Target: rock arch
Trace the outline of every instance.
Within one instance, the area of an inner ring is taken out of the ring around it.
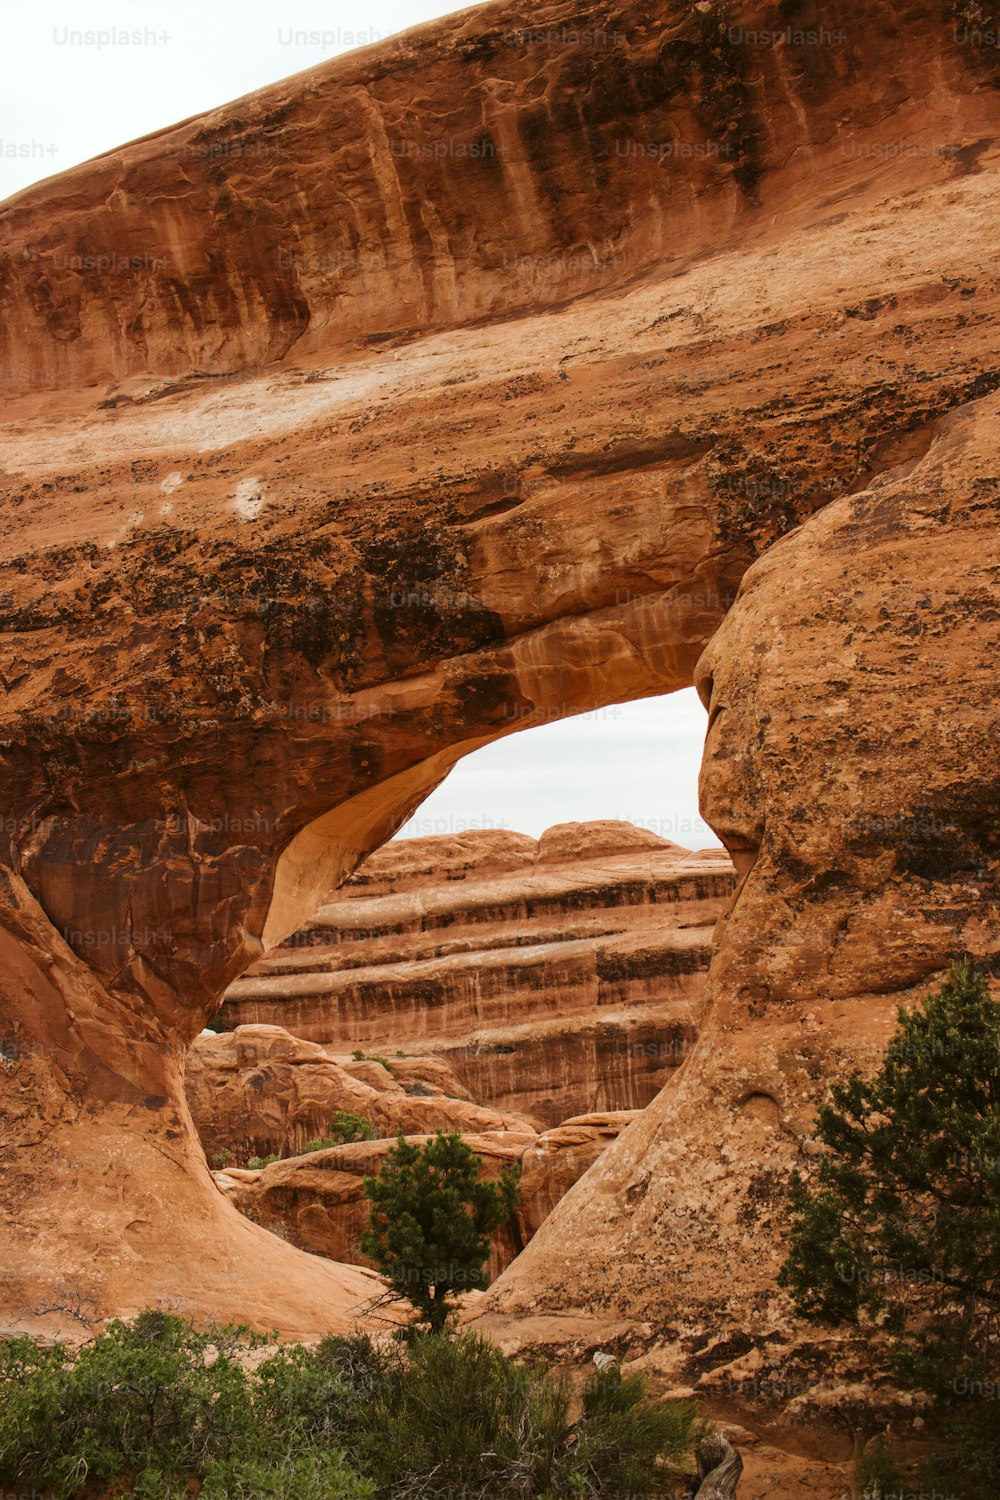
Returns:
[[[0,355],[11,397],[3,419],[0,651],[2,1125],[6,1195],[0,1214],[2,1301],[10,1322],[57,1327],[78,1295],[99,1314],[156,1301],[305,1332],[343,1320],[367,1291],[365,1278],[300,1256],[235,1216],[210,1183],[179,1089],[184,1050],[230,980],[411,810],[460,753],[535,721],[690,684],[705,646],[729,664],[784,641],[790,597],[772,569],[820,566],[803,541],[835,506],[854,507],[880,541],[900,522],[873,481],[929,457],[962,416],[984,413],[995,385],[995,287],[981,272],[993,254],[996,178],[981,60],[956,47],[936,7],[917,8],[899,36],[890,7],[835,6],[841,43],[795,52],[731,42],[724,13],[674,4],[622,12],[622,40],[555,47],[545,35],[580,18],[552,2],[526,39],[504,5],[458,16],[340,60],[51,179],[0,207]],[[735,912],[748,910],[766,844],[710,780],[715,824],[752,867]],[[750,748],[767,728],[746,711],[725,771],[735,786],[758,775]],[[770,586],[730,613],[740,580],[756,558]],[[737,949],[731,934],[718,960],[721,992]],[[759,30],[778,30],[777,10],[757,7]],[[440,140],[495,150],[438,153]],[[752,1088],[782,1097],[765,1069]],[[495,1293],[518,1306],[515,1277]],[[407,130],[421,150],[392,150]],[[656,1127],[640,1121],[627,1152]]]

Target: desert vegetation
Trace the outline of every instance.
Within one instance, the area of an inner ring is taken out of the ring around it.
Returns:
[[[865,1327],[888,1340],[890,1368],[901,1385],[928,1398],[933,1454],[923,1466],[926,1486],[969,1497],[997,1492],[1000,1470],[997,1399],[1000,1394],[1000,1005],[991,996],[985,976],[963,960],[921,1005],[898,1012],[898,1026],[879,1071],[867,1080],[858,1071],[832,1086],[830,1100],[817,1115],[817,1136],[826,1149],[812,1183],[793,1180],[791,1244],[780,1279],[792,1293],[799,1311],[814,1321]],[[899,1479],[887,1454],[873,1462],[874,1489],[890,1490]]]
[[[19,1338],[0,1346],[0,1483],[58,1500],[113,1494],[119,1500],[176,1500],[196,1492],[207,1500],[375,1500],[379,1497],[516,1496],[572,1500],[582,1497],[680,1494],[699,1430],[691,1404],[650,1402],[639,1377],[623,1378],[615,1365],[592,1375],[578,1401],[567,1382],[537,1366],[517,1365],[476,1335],[421,1334],[410,1340],[330,1337],[311,1349],[296,1344],[260,1352],[267,1340],[235,1325],[198,1331],[177,1316],[149,1310],[130,1322],[115,1321],[78,1353]]]
[[[482,1160],[456,1133],[439,1132],[422,1146],[406,1140],[401,1132],[376,1175],[364,1178],[364,1187],[371,1204],[371,1224],[360,1245],[388,1281],[390,1300],[408,1300],[431,1331],[441,1331],[456,1309],[455,1294],[485,1287],[490,1233],[512,1217],[518,1194],[517,1172],[504,1169],[498,1184],[481,1181]]]
[[[324,1135],[307,1141],[296,1154],[305,1155],[347,1144],[376,1139],[377,1133],[370,1120],[360,1113],[349,1111],[336,1111],[332,1117]],[[265,1155],[252,1155],[242,1164],[238,1163],[233,1152],[214,1152],[211,1158],[211,1166],[218,1170],[231,1166],[241,1165],[250,1170],[260,1170],[282,1158],[278,1152]]]
[[[210,1500],[375,1500],[379,1497],[536,1497],[540,1500],[679,1494],[697,1461],[696,1442],[705,1435],[691,1403],[651,1401],[642,1376],[627,1376],[607,1357],[577,1394],[569,1380],[538,1365],[515,1363],[475,1333],[452,1331],[457,1294],[482,1284],[489,1232],[512,1212],[518,1189],[514,1173],[493,1184],[481,1181],[482,1161],[457,1134],[439,1133],[420,1147],[400,1137],[376,1176],[366,1179],[373,1218],[363,1243],[388,1280],[388,1301],[409,1301],[414,1318],[383,1336],[328,1337],[315,1346],[285,1345],[236,1324],[199,1330],[175,1314],[150,1309],[131,1321],[114,1320],[79,1351],[16,1337],[0,1347],[0,1482],[62,1500],[101,1494],[124,1500],[177,1500],[194,1492]],[[366,1123],[344,1117],[344,1131]]]

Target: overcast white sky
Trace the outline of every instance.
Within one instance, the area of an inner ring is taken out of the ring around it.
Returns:
[[[0,199],[125,142],[221,104],[364,43],[374,41],[459,8],[445,0],[371,0],[355,5],[336,0],[41,0],[0,0],[3,42],[0,52]],[[515,735],[464,760],[401,833],[404,837],[474,826],[505,827],[536,835],[555,822],[601,818],[627,818],[694,849],[719,842],[698,816],[696,784],[706,717],[693,691],[608,709]]]
[[[502,827],[537,836],[553,823],[611,818],[633,822],[686,847],[700,849],[720,842],[699,816],[697,800],[697,778],[707,717],[693,689],[671,695],[618,705],[515,734],[465,758],[398,835],[404,837],[463,831],[470,827]]]

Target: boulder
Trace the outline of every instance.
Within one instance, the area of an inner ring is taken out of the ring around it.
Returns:
[[[423,1086],[420,1095],[412,1095],[388,1070],[374,1063],[340,1065],[321,1046],[296,1038],[278,1026],[241,1026],[231,1033],[202,1033],[188,1052],[185,1078],[187,1101],[206,1152],[213,1161],[232,1156],[239,1165],[254,1157],[296,1155],[307,1142],[326,1137],[335,1114],[343,1112],[362,1116],[376,1136],[447,1131],[474,1133],[509,1130],[534,1135],[532,1128],[524,1121]],[[371,1084],[353,1075],[351,1070],[367,1071]],[[416,1071],[420,1071],[420,1059],[412,1059]]]

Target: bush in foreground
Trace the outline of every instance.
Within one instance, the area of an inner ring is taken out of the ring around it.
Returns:
[[[240,1360],[244,1350],[263,1341],[240,1328],[218,1328],[199,1333],[177,1317],[149,1310],[130,1323],[112,1322],[103,1334],[72,1359],[64,1348],[39,1349],[27,1338],[0,1344],[0,1479],[17,1489],[29,1486],[64,1500],[90,1487],[129,1483],[137,1500],[164,1500],[180,1492],[188,1475],[204,1479],[209,1494],[278,1494],[297,1500],[328,1494],[341,1500],[362,1500],[371,1493],[335,1451],[302,1456],[317,1460],[311,1466],[292,1457],[294,1431],[262,1430],[253,1405],[253,1383]]]
[[[407,1361],[387,1371],[357,1452],[364,1472],[375,1478],[379,1496],[445,1495],[566,1497],[663,1495],[671,1475],[682,1471],[696,1435],[694,1408],[687,1404],[664,1405],[647,1402],[641,1377],[622,1378],[615,1367],[592,1377],[584,1394],[582,1415],[573,1422],[568,1386],[540,1369],[515,1364],[491,1345],[469,1334],[451,1340],[426,1334],[412,1343]]]
[[[691,1406],[648,1403],[641,1381],[608,1369],[589,1381],[580,1417],[572,1421],[568,1388],[549,1373],[515,1364],[476,1336],[426,1335],[382,1349],[366,1338],[328,1338],[313,1349],[287,1345],[250,1370],[242,1353],[262,1340],[234,1327],[198,1333],[178,1317],[147,1311],[130,1324],[116,1322],[74,1358],[65,1348],[39,1349],[27,1338],[0,1345],[0,1485],[66,1500],[108,1492],[123,1500],[182,1500],[196,1480],[203,1500],[397,1500],[473,1494],[483,1500],[585,1500],[589,1497],[669,1494],[698,1434]]]

